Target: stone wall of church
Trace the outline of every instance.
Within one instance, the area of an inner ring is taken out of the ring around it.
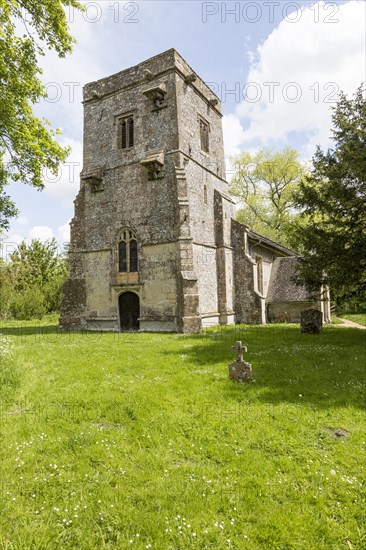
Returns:
[[[215,102],[214,95],[198,77],[188,85],[181,74],[190,75],[192,71],[185,61],[179,58],[176,63],[182,73],[176,75],[178,127],[179,131],[179,148],[182,154],[187,184],[187,197],[189,205],[189,214],[190,234],[193,244],[194,269],[197,277],[199,304],[199,314],[202,318],[203,326],[215,325],[222,321],[222,313],[232,309],[232,286],[225,262],[225,250],[218,250],[217,246],[215,216],[215,191],[227,195],[227,184],[224,179],[225,173],[221,111],[220,104]],[[219,246],[230,246],[230,220],[234,213],[234,203],[228,196],[224,206],[223,236]],[[200,135],[200,120],[208,124],[209,130],[209,152],[202,151]],[[228,263],[228,269],[231,269],[231,257]]]
[[[216,269],[216,247],[194,244],[193,247],[195,273],[198,275],[199,309],[199,314],[205,318],[204,325],[214,325],[218,324],[219,313],[218,312],[218,295]]]
[[[214,198],[215,189],[226,189],[226,183],[201,167],[193,159],[184,165],[187,182],[187,196],[189,204],[189,212],[190,234],[193,244],[194,268],[198,278],[199,298],[199,314],[205,318],[203,325],[209,324],[213,325],[218,323],[218,291],[217,270],[221,269],[225,278],[225,265],[219,262],[217,266],[217,247],[215,237]],[[232,213],[232,202],[227,202],[226,209],[225,242],[228,247],[230,243],[227,227],[227,221]]]
[[[84,159],[83,174],[87,174],[99,167],[104,167],[104,191],[94,193],[88,188],[85,197],[85,221],[88,234],[88,245],[92,247],[110,246],[120,228],[127,224],[135,229],[141,242],[168,242],[177,238],[176,219],[176,200],[175,191],[172,181],[174,177],[174,159],[166,157],[164,177],[158,180],[148,181],[147,170],[138,163],[145,158],[147,152],[153,149],[176,150],[178,144],[175,81],[174,73],[169,73],[150,81],[143,78],[144,71],[148,69],[161,71],[169,67],[169,59],[163,57],[160,65],[154,68],[153,62],[138,70],[125,71],[120,83],[118,75],[87,85],[84,92],[86,100],[84,107]],[[118,146],[118,117],[131,112],[134,116],[134,148],[122,150]],[[144,96],[143,90],[164,82],[167,92],[164,102],[166,108],[155,111],[152,100]],[[88,101],[93,92],[100,95],[99,99]],[[118,88],[118,84],[121,88],[115,93],[108,95],[110,88]]]
[[[187,84],[181,74],[176,74],[176,88],[178,100],[178,106],[177,113],[178,117],[179,149],[195,160],[202,167],[223,180],[225,179],[224,147],[223,142],[221,107],[218,100],[206,85],[197,75],[194,82]],[[209,152],[202,151],[200,136],[200,119],[208,123],[209,135]],[[192,68],[177,54],[177,65],[185,76],[192,73]],[[200,176],[206,176],[203,172]]]
[[[246,239],[246,231],[244,226],[232,219],[232,244],[234,251],[233,260],[234,286],[234,308],[236,315],[236,323],[261,324],[265,322],[265,307],[264,300],[255,289],[256,288],[255,275],[255,271],[256,265],[254,261],[248,254]]]
[[[101,250],[96,252],[90,252],[86,255],[85,262],[85,270],[87,297],[86,304],[86,308],[89,317],[93,318],[98,316],[107,317],[115,315],[115,311],[111,311],[111,301],[109,281],[110,277],[111,257],[111,250]]]
[[[178,143],[178,137],[176,123],[176,107],[175,74],[168,70],[173,68],[175,63],[175,51],[169,51],[163,56],[158,56],[122,72],[88,84],[84,88],[84,168],[107,165],[108,168],[140,161],[147,150],[163,147],[169,150],[177,149]],[[118,149],[117,136],[117,118],[122,115],[131,113],[136,115],[135,124],[135,144],[131,150],[124,150]],[[143,95],[143,91],[160,84],[164,84],[166,88],[165,102],[166,108],[156,111],[152,111],[153,101]]]
[[[176,51],[170,50],[135,67],[86,85],[84,89],[84,161],[80,191],[75,202],[75,215],[71,225],[71,276],[64,288],[61,327],[119,330],[118,298],[122,291],[132,291],[139,295],[141,308],[140,325],[142,330],[176,330],[197,333],[202,325],[234,323],[234,309],[237,322],[259,323],[264,321],[264,300],[257,291],[256,266],[247,249],[244,227],[232,221],[235,215],[234,203],[226,191],[221,107],[215,96]],[[119,273],[117,252],[120,232],[125,226],[132,229],[138,242],[139,273]],[[134,146],[128,150],[119,148],[120,117],[133,115],[134,124]],[[148,178],[147,169],[139,163],[153,150],[164,151],[164,166],[155,179]],[[272,260],[268,256],[268,251],[258,243],[252,253],[263,258],[263,277],[265,293],[268,285]],[[160,105],[143,93],[157,86],[167,90]],[[209,152],[202,150],[200,127],[201,122],[208,126]]]
[[[310,302],[284,302],[274,303],[268,304],[267,309],[267,318],[268,322],[272,323],[277,322],[283,322],[300,323],[300,319],[301,311],[312,308],[320,309],[320,304],[308,301]]]
[[[71,225],[71,276],[64,289],[62,326],[114,329],[118,331],[118,294],[124,290],[132,290],[140,295],[141,315],[144,320],[154,318],[169,329],[177,326],[177,252],[175,243],[179,235],[178,211],[175,181],[175,155],[178,145],[177,112],[174,69],[175,53],[171,51],[159,58],[153,58],[146,63],[105,79],[88,84],[84,89],[84,161],[80,191],[75,204],[75,215]],[[131,227],[139,243],[139,272],[136,278],[124,284],[119,280],[117,254],[118,234],[123,227]],[[149,181],[146,168],[138,164],[151,149],[164,149],[167,154],[162,178]],[[118,117],[131,112],[134,118],[134,147],[128,150],[118,148]],[[154,110],[153,101],[142,93],[145,89],[162,83],[166,86],[164,109]],[[96,191],[85,177],[97,171],[104,175],[100,189]],[[166,247],[163,251],[159,248],[157,244]],[[151,75],[158,75],[151,80]]]
[[[84,219],[85,213],[85,203],[84,199],[85,189],[82,188],[74,202],[75,208],[75,215],[70,225],[71,233],[71,239],[69,256],[70,276],[68,280],[64,283],[61,308],[60,329],[80,330],[86,327],[85,317],[86,305],[85,254],[82,254],[86,247]]]
[[[142,286],[141,287],[141,305],[140,330],[178,330],[177,309],[177,252],[175,243],[168,243],[166,244],[157,244],[144,247],[140,274]]]
[[[231,324],[235,322],[235,317],[233,309],[233,253],[230,233],[228,230],[231,224],[231,217],[233,206],[231,199],[219,191],[215,189],[214,194],[215,241],[217,248],[217,260],[218,298],[218,308],[220,315],[220,324]]]
[[[261,259],[262,282],[263,288],[263,292],[260,293],[265,297],[267,296],[271,272],[273,263],[277,255],[275,252],[260,244],[260,242],[250,242],[248,248],[249,254],[253,260],[257,263],[257,258]],[[259,290],[258,274],[259,268],[254,269],[254,279],[255,289]]]

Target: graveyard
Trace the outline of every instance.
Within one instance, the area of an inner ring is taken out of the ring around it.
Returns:
[[[155,333],[58,333],[56,316],[40,321],[2,322],[1,339],[3,362],[1,392],[2,460],[1,513],[2,519],[1,548],[93,549],[106,548],[262,549],[275,548],[363,548],[365,544],[362,522],[365,502],[361,460],[364,444],[364,370],[365,334],[362,330],[326,324],[320,334],[301,333],[298,325],[287,325],[215,327],[199,335]],[[238,354],[252,366],[252,379],[239,383],[229,378],[228,365],[235,360],[235,341],[243,342]]]

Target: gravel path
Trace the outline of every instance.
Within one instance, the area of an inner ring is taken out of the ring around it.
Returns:
[[[341,318],[336,318],[339,319],[342,323],[342,325],[338,325],[336,326],[350,327],[354,328],[358,328],[362,330],[366,330],[366,326],[364,326],[360,324],[350,320]]]

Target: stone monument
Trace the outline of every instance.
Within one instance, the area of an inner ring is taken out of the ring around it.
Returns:
[[[250,380],[252,377],[252,365],[244,361],[243,357],[243,353],[247,351],[247,347],[243,346],[241,341],[237,341],[231,349],[236,353],[236,359],[233,363],[229,364],[229,375],[230,379],[235,380],[239,382]]]
[[[300,323],[301,331],[302,333],[319,334],[322,329],[322,311],[315,309],[307,309],[302,311],[301,312]]]

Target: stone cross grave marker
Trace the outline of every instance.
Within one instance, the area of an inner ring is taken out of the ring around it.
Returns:
[[[233,363],[229,364],[229,376],[230,378],[239,382],[250,380],[252,377],[252,368],[250,363],[244,362],[243,355],[247,350],[246,346],[243,346],[241,341],[236,341],[234,347],[233,345],[231,349],[236,353],[236,359]]]
[[[244,346],[242,346],[242,342],[240,341],[236,341],[234,347],[233,345],[231,349],[236,353],[236,361],[239,362],[243,362],[243,355],[246,351],[247,353],[247,348]]]

